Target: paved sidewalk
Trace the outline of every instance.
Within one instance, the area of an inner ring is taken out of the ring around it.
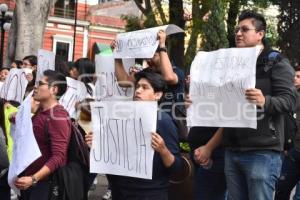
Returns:
[[[92,191],[89,192],[89,198],[87,199],[92,200],[102,200],[102,196],[106,193],[107,187],[107,185],[108,183],[106,178],[105,175],[98,175],[97,178],[98,182],[96,186],[96,189]]]

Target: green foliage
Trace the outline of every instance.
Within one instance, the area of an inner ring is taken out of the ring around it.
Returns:
[[[228,42],[227,35],[225,27],[225,20],[224,22],[225,14],[225,5],[224,0],[213,0],[213,2],[210,15],[209,16],[207,23],[204,24],[203,29],[203,50],[208,51],[216,50],[220,48],[224,48],[228,47]]]
[[[277,47],[278,43],[279,35],[277,29],[276,24],[268,23],[266,35],[266,39],[269,46],[270,45],[272,47]]]
[[[280,13],[278,26],[278,30],[280,38],[278,43],[283,53],[289,58],[292,63],[293,64],[300,63],[300,28],[300,1],[298,0],[281,0],[280,7]]]
[[[186,142],[180,142],[180,148],[181,152],[190,153],[191,151],[191,149],[188,143]]]
[[[125,31],[128,32],[142,29],[141,25],[142,23],[142,21],[137,16],[133,15],[122,15],[121,18],[122,20],[126,21]]]

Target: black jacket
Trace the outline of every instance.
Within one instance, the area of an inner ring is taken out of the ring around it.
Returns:
[[[277,56],[275,61],[270,66],[268,56],[272,50],[266,47],[259,56],[257,60],[256,73],[256,88],[261,90],[265,98],[265,104],[263,109],[257,109],[257,129],[245,128],[226,128],[224,131],[224,144],[227,149],[242,151],[255,150],[269,150],[282,151],[284,143],[284,118],[283,114],[292,112],[296,102],[295,89],[293,84],[294,76],[294,71],[287,59],[280,55]]]
[[[296,115],[296,120],[298,129],[295,136],[294,141],[294,146],[296,150],[300,151],[300,91],[298,88],[297,94],[298,94],[297,98],[297,102],[295,111]]]

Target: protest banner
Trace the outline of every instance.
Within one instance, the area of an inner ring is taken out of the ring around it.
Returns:
[[[13,153],[12,160],[9,167],[8,182],[11,188],[20,196],[20,191],[15,187],[14,183],[19,174],[22,172],[31,164],[37,159],[41,156],[41,153],[35,138],[33,131],[32,123],[31,118],[31,103],[32,91],[26,98],[20,106],[15,120],[15,125],[12,126],[11,133],[14,142],[13,145]]]
[[[118,83],[117,79],[115,75],[115,63],[113,55],[105,55],[99,54],[101,55],[96,55],[95,59],[96,67],[97,80],[95,85],[95,89],[96,99],[101,101],[104,100],[119,100],[121,99],[126,100],[132,100],[133,96],[134,88],[134,86],[132,82],[132,87],[120,87]],[[123,59],[123,64],[125,69],[129,74],[129,68],[133,66],[135,64],[135,60],[133,59]]]
[[[247,101],[245,95],[245,90],[251,88],[255,88],[256,61],[259,51],[257,47],[251,48],[238,48],[220,49],[216,51],[208,52],[199,52],[196,56],[192,64],[190,74],[191,74],[190,97],[193,103],[188,109],[187,122],[188,126],[230,127],[245,127],[256,128],[257,124],[256,109],[256,105]]]
[[[157,102],[135,102],[131,101],[126,102],[122,101],[105,101],[101,102],[91,102],[93,131],[94,134],[92,147],[90,153],[90,171],[94,173],[100,173],[134,177],[148,179],[152,179],[152,171],[154,150],[151,146],[151,132],[156,132],[157,112]]]
[[[157,48],[159,43],[157,39],[157,34],[159,30],[164,30],[166,33],[168,35],[181,32],[184,32],[181,28],[173,24],[162,26],[146,29],[130,32],[122,33],[118,34],[116,39],[117,45],[115,50],[114,51],[114,57],[117,58],[152,58]]]
[[[43,72],[46,70],[55,70],[55,54],[53,52],[41,49],[38,50],[37,65],[36,83],[37,84],[39,80],[40,80],[43,75]]]
[[[14,69],[11,69],[9,74],[2,86],[0,92],[0,97],[5,99],[8,101],[10,100],[19,102],[20,103],[22,102],[25,94],[26,89],[28,82],[26,78],[26,75],[23,69],[18,69],[12,68]]]
[[[80,102],[84,100],[87,96],[88,95],[86,87],[83,82],[73,79],[69,77],[66,77],[67,83],[67,90],[59,100],[59,102],[68,112],[71,117],[75,117],[76,113],[76,111],[75,106],[77,102]]]

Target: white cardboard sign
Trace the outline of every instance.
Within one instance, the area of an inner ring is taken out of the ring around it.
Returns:
[[[152,179],[152,171],[154,151],[151,145],[151,132],[156,131],[157,113],[157,102],[138,102],[110,101],[112,102],[105,101],[101,102],[91,102],[93,131],[94,134],[92,147],[90,153],[90,171],[96,173],[110,174],[148,179]]]
[[[220,49],[216,51],[208,52],[199,52],[196,56],[191,67],[191,72],[190,97],[193,103],[188,109],[188,116],[187,120],[188,126],[230,127],[245,127],[256,128],[257,124],[256,109],[256,105],[248,102],[245,96],[245,90],[251,88],[255,87],[256,62],[259,50],[260,49],[254,47],[252,48],[238,48]]]
[[[181,32],[184,32],[181,28],[173,24],[162,26],[152,28],[135,31],[131,32],[123,33],[118,34],[116,39],[117,43],[117,47],[114,51],[114,57],[117,58],[152,58],[157,48],[159,43],[157,39],[157,34],[159,30],[164,30],[166,33],[168,35]]]

